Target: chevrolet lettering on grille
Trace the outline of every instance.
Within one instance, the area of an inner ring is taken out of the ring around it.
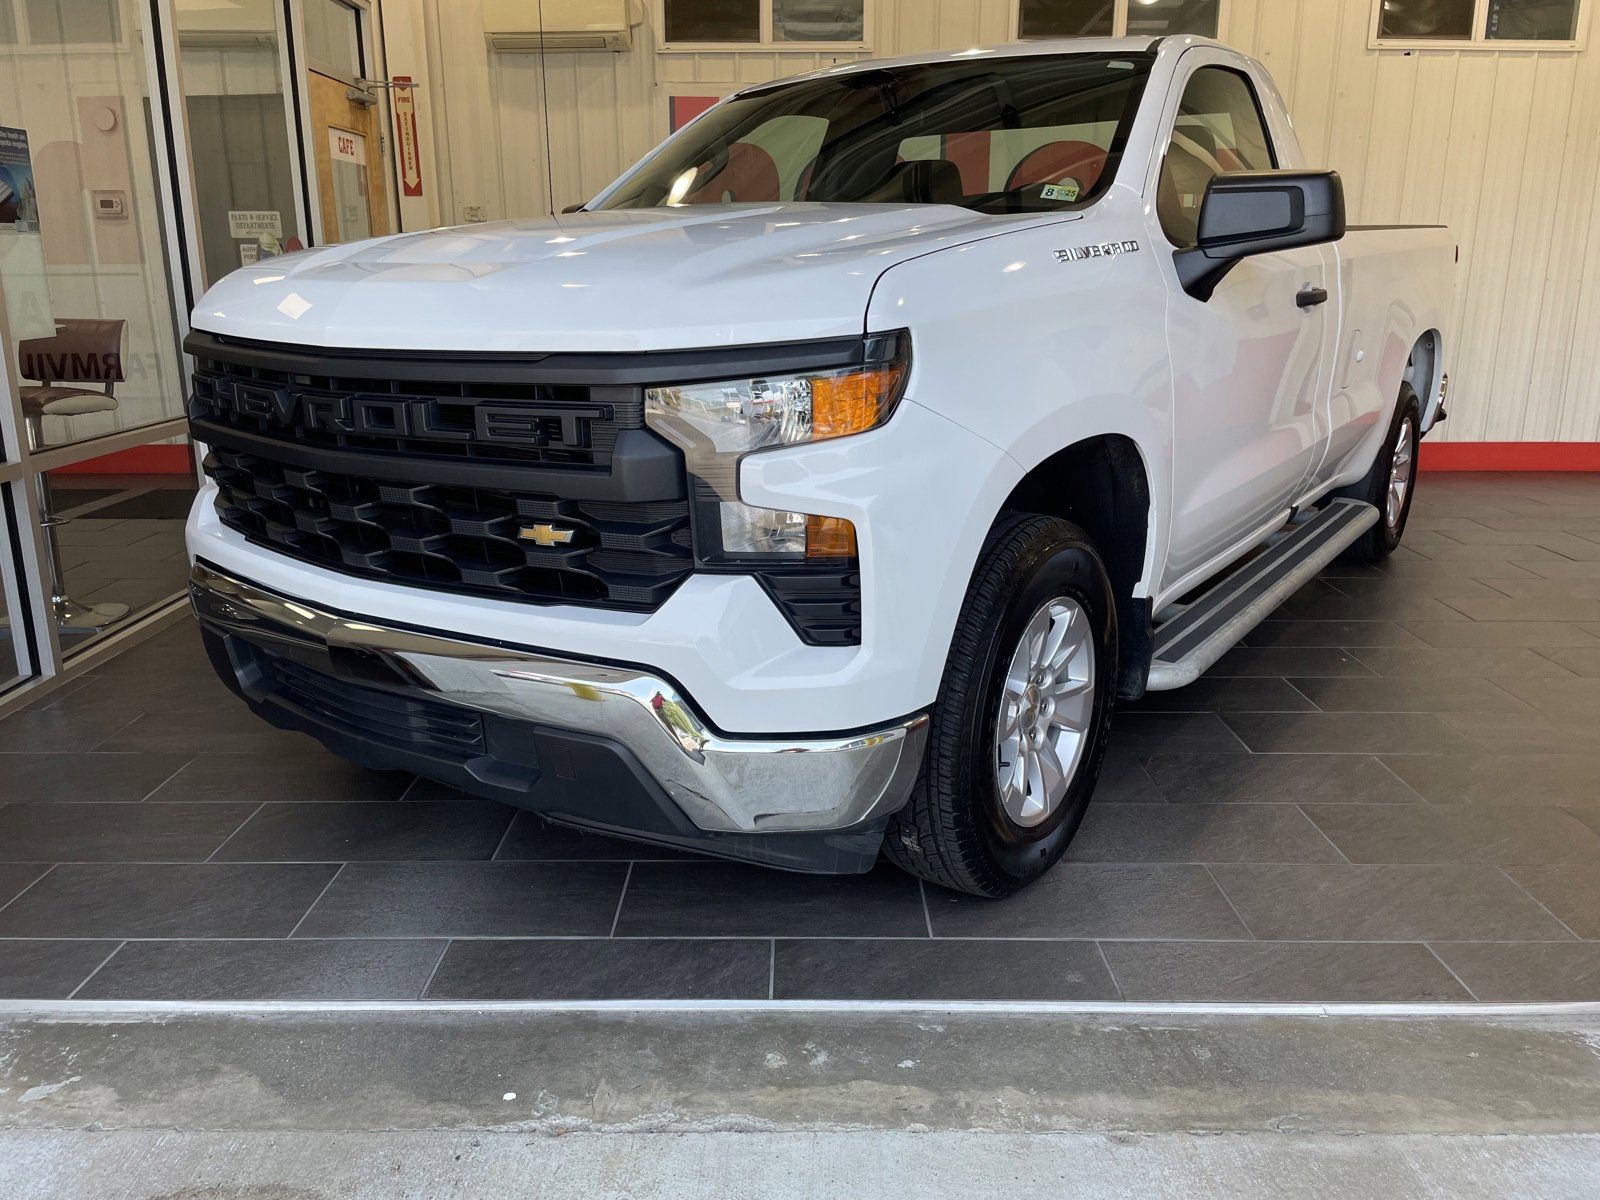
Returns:
[[[264,420],[272,424],[324,432],[389,437],[414,437],[451,441],[540,446],[559,445],[577,450],[591,446],[590,422],[610,419],[612,413],[604,406],[559,406],[512,402],[478,402],[470,405],[472,427],[444,420],[439,397],[322,392],[219,377],[212,381],[213,404],[239,415]]]

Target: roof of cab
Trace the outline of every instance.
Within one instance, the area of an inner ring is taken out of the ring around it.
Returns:
[[[756,93],[777,85],[849,74],[889,67],[977,60],[987,58],[1040,56],[1074,54],[1144,54],[1154,50],[1167,38],[1133,37],[1080,37],[1025,41],[955,50],[946,50],[895,57],[856,60],[744,88],[738,94]],[[1183,36],[1172,40],[1191,44],[1207,42],[1211,40],[1192,36]]]

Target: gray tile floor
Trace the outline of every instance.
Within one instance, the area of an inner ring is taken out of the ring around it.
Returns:
[[[693,858],[567,831],[407,776],[361,771],[251,719],[211,676],[191,626],[175,627],[0,727],[0,996],[99,998],[849,998],[1263,1001],[1600,1000],[1600,476],[1425,477],[1406,546],[1384,569],[1333,567],[1192,689],[1153,697],[1120,713],[1102,789],[1066,862],[1032,890],[1001,904],[952,895],[885,868],[859,879],[800,877]]]

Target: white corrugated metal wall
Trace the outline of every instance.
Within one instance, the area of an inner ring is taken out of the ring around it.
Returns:
[[[1230,0],[1222,38],[1266,62],[1285,92],[1310,159],[1344,173],[1353,222],[1449,223],[1463,243],[1453,362],[1452,420],[1439,435],[1453,441],[1600,441],[1600,166],[1600,52],[1376,51],[1367,48],[1373,0]],[[720,95],[740,84],[784,76],[838,61],[835,54],[754,52],[660,53],[652,0],[630,52],[549,55],[544,79],[537,56],[489,53],[483,39],[480,0],[436,0],[430,35],[444,219],[462,220],[468,206],[482,206],[488,218],[539,213],[585,199],[665,135],[670,94]],[[1013,0],[873,0],[873,52],[887,55],[1008,40]],[[553,180],[545,170],[546,120]]]

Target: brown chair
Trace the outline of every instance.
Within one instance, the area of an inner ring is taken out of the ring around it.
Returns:
[[[57,320],[57,331],[53,336],[24,340],[19,345],[20,375],[36,385],[21,387],[21,404],[33,449],[44,449],[44,417],[51,416],[67,417],[114,410],[119,405],[114,393],[115,385],[125,380],[127,321],[122,319],[72,318]],[[47,472],[38,475],[41,528],[50,559],[53,610],[62,633],[93,633],[128,614],[127,604],[80,605],[67,597],[57,529],[67,521],[54,515],[51,487]]]

